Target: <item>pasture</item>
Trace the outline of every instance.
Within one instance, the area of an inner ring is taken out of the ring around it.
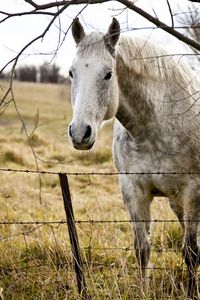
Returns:
[[[186,268],[181,255],[181,247],[182,237],[178,222],[158,222],[162,220],[177,220],[169,207],[168,200],[163,198],[156,198],[152,205],[152,219],[159,220],[152,224],[152,239],[150,287],[147,295],[142,288],[137,271],[135,257],[133,253],[131,225],[127,222],[115,223],[85,223],[77,224],[80,245],[83,258],[85,275],[89,293],[93,299],[185,299],[186,272],[181,270]],[[94,149],[86,152],[74,150],[66,137],[66,128],[71,119],[70,92],[70,87],[63,85],[35,84],[14,82],[14,92],[17,105],[30,136],[29,142],[12,102],[1,116],[0,123],[0,168],[31,169],[36,169],[35,157],[41,170],[75,172],[115,172],[111,151],[112,143],[112,121],[102,128]],[[17,300],[34,299],[79,299],[77,292],[75,275],[73,269],[67,228],[66,224],[34,224],[24,224],[0,225],[0,299],[13,299]],[[0,218],[0,222],[17,221],[56,221],[65,220],[65,216],[59,183],[58,175],[41,175],[41,188],[38,174],[12,173],[0,172]],[[117,176],[82,176],[69,176],[69,180],[75,215],[75,220],[128,220],[129,217],[125,210],[120,191]],[[5,87],[7,83],[1,83]]]

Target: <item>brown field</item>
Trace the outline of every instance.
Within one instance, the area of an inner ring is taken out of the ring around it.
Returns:
[[[17,224],[7,225],[1,223],[11,221],[56,221],[65,220],[65,216],[61,194],[58,175],[41,175],[41,184],[38,174],[7,172],[0,171],[0,188],[0,241],[0,299],[26,300],[31,299],[66,299],[75,300],[80,298],[77,292],[76,280],[73,268],[70,246],[66,224]],[[77,151],[73,149],[66,136],[66,129],[71,117],[70,98],[70,86],[59,85],[20,83],[15,81],[14,86],[15,99],[20,115],[16,111],[13,101],[0,117],[0,168],[29,169],[36,169],[36,159],[40,170],[75,172],[109,172],[116,171],[113,164],[111,151],[112,141],[112,121],[103,127],[101,131],[97,142],[93,150],[86,152]],[[178,224],[157,222],[152,227],[152,251],[151,256],[152,270],[150,274],[150,286],[148,292],[144,291],[139,279],[136,268],[135,257],[132,250],[132,231],[129,223],[86,223],[77,225],[79,239],[84,266],[84,270],[89,293],[92,299],[123,299],[185,299],[186,272],[181,271],[185,267],[181,255],[181,232]],[[80,176],[69,176],[70,187],[76,220],[127,220],[128,218],[121,196],[117,176]],[[157,220],[168,219],[176,219],[169,208],[168,200],[157,198],[152,205],[152,218]],[[27,129],[22,126],[22,119]],[[1,87],[1,94],[5,93]],[[4,90],[7,84],[3,83]]]

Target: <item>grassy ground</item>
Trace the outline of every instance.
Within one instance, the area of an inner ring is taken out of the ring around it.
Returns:
[[[112,123],[107,124],[101,131],[94,149],[87,152],[74,151],[66,136],[66,129],[71,117],[70,98],[70,87],[62,85],[36,84],[14,82],[14,89],[15,99],[21,116],[26,126],[27,134],[24,129],[12,101],[7,109],[1,116],[0,123],[0,168],[36,169],[36,157],[39,169],[51,171],[84,172],[100,171],[105,172],[115,171],[112,161],[111,149],[112,141]],[[83,223],[77,225],[84,265],[84,269],[89,292],[93,299],[185,299],[184,287],[186,280],[186,274],[180,270],[184,267],[180,253],[181,245],[181,233],[177,223],[153,223],[151,260],[153,269],[150,275],[150,285],[149,292],[145,294],[139,279],[132,247],[132,231],[129,223],[103,223]],[[76,286],[76,279],[74,274],[70,246],[66,224],[0,224],[0,299],[26,300],[31,299],[67,299],[74,300],[79,299]],[[39,176],[34,174],[0,172],[0,221],[56,221],[65,220],[65,216],[59,183],[58,175],[41,175],[41,186]],[[128,219],[121,196],[117,176],[70,176],[69,179],[75,215],[76,220],[124,220]],[[176,219],[169,208],[167,199],[157,199],[152,203],[152,219]]]

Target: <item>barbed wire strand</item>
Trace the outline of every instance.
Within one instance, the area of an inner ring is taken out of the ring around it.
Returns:
[[[151,219],[135,220],[97,220],[89,219],[87,220],[75,220],[74,222],[78,224],[93,224],[116,223],[141,223],[145,222],[152,223],[180,223],[180,221],[175,219],[155,219],[149,220]],[[65,220],[58,220],[46,221],[42,220],[28,221],[16,221],[12,220],[14,221],[0,221],[0,226],[3,225],[37,225],[41,224],[45,225],[55,224],[59,225],[66,224],[69,222]],[[193,223],[200,222],[200,219],[190,220],[186,220],[182,219],[181,222],[191,222]]]
[[[198,172],[193,172],[171,171],[167,172],[163,171],[164,172],[160,171],[150,172],[152,171],[146,172],[95,172],[71,172],[55,171],[39,170],[21,169],[1,168],[0,167],[0,172],[6,172],[25,173],[40,174],[53,175],[57,175],[61,174],[71,176],[80,176],[84,175],[89,176],[95,175],[106,176],[127,175],[200,175],[200,171]]]

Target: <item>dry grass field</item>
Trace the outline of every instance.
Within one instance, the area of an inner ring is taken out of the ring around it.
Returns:
[[[41,184],[38,174],[7,172],[0,172],[0,249],[0,299],[26,300],[30,299],[47,300],[80,299],[76,287],[76,278],[74,273],[67,228],[67,224],[34,224],[34,221],[58,221],[65,220],[58,175],[41,175]],[[31,169],[36,169],[36,157],[39,169],[48,171],[85,172],[111,172],[115,171],[112,159],[111,149],[112,143],[112,122],[106,124],[102,129],[95,147],[88,152],[75,151],[67,140],[66,129],[71,118],[70,97],[70,87],[62,85],[36,84],[14,82],[14,89],[15,101],[25,124],[29,140],[12,102],[1,116],[0,123],[0,168]],[[79,239],[84,266],[84,270],[89,293],[94,300],[103,299],[123,300],[142,299],[185,299],[184,289],[186,282],[186,272],[181,271],[185,267],[180,253],[182,236],[179,226],[176,222],[172,223],[155,222],[152,226],[152,242],[150,282],[149,292],[145,293],[140,282],[136,268],[135,257],[132,250],[132,232],[130,223],[103,223],[82,223],[77,225]],[[121,196],[117,176],[96,176],[69,176],[69,181],[76,220],[129,220]],[[176,219],[169,208],[168,200],[157,198],[152,205],[152,218],[157,220],[168,219]],[[2,222],[33,221],[33,224],[18,224],[6,225]],[[7,83],[1,83],[5,89]]]

